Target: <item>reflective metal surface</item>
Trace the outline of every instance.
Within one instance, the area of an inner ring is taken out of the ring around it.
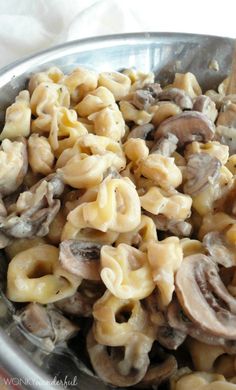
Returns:
[[[215,87],[226,77],[229,72],[234,43],[233,39],[209,36],[185,34],[165,33],[136,33],[85,39],[65,44],[45,51],[5,67],[0,72],[0,121],[3,121],[5,108],[13,101],[19,90],[24,88],[31,74],[57,64],[66,73],[80,64],[98,71],[117,70],[130,67],[135,67],[144,71],[154,71],[158,80],[165,84],[172,81],[174,73],[190,71],[195,74],[204,90]],[[60,389],[58,385],[45,385],[48,378],[45,373],[49,373],[52,377],[56,375],[63,379],[67,374],[69,379],[76,377],[76,384],[70,388],[82,390],[104,390],[109,388],[90,375],[86,375],[84,365],[77,358],[72,362],[69,351],[62,348],[57,350],[55,354],[50,355],[41,348],[39,344],[28,337],[12,320],[14,313],[14,307],[5,302],[4,298],[0,298],[0,363],[12,376],[25,378],[28,385],[24,388],[41,389]],[[0,287],[4,291],[5,272],[3,267],[4,259],[0,259]],[[219,63],[219,72],[209,69],[209,63],[213,59]]]

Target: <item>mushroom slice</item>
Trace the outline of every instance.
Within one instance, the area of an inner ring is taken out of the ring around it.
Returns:
[[[154,125],[150,124],[146,124],[138,126],[137,126],[131,130],[129,134],[128,135],[127,139],[134,138],[140,138],[146,140],[151,131],[154,130]]]
[[[197,254],[186,257],[181,264],[179,269],[176,274],[175,283],[177,297],[184,311],[190,319],[196,323],[205,331],[211,334],[229,339],[236,339],[236,299],[231,296],[219,276],[217,265],[208,257],[203,254]]]
[[[164,231],[168,231],[172,233],[177,236],[186,237],[190,236],[192,230],[192,226],[190,223],[183,220],[168,219],[165,215],[160,214],[158,215],[154,215],[150,213],[146,212],[146,216],[147,214],[153,221],[157,229],[157,230]]]
[[[217,117],[218,113],[216,106],[213,100],[211,100],[209,96],[203,95],[201,95],[197,97],[196,98],[193,105],[193,110],[196,111],[201,112],[204,114],[214,123]]]
[[[157,341],[164,347],[171,350],[176,350],[185,340],[187,336],[186,332],[172,327],[167,324],[168,325],[161,326],[158,330],[156,338]]]
[[[206,142],[210,141],[214,137],[215,131],[215,127],[211,120],[207,116],[202,113],[195,111],[191,111],[187,112],[184,112],[167,119],[160,124],[155,133],[155,138],[158,139],[164,136],[169,133],[175,134],[179,141],[179,146],[182,146],[187,143],[195,141]]]
[[[184,192],[192,196],[194,196],[205,190],[209,185],[214,185],[220,174],[221,163],[217,158],[212,156],[207,153],[195,153],[190,156],[187,165],[185,175],[186,181],[184,185]]]
[[[125,355],[125,360],[122,360],[124,354],[122,348],[116,347],[110,347],[110,355],[108,352],[106,346],[97,343],[94,337],[92,329],[91,329],[87,337],[87,348],[91,363],[96,373],[104,382],[115,386],[122,387],[129,387],[134,385],[140,382],[144,377],[147,371],[149,363],[148,352],[145,343],[134,352],[135,355],[141,355],[139,359],[139,365],[133,365],[133,359],[130,359],[125,371],[121,369],[122,362],[123,364],[126,359]],[[132,336],[132,341],[136,337]]]
[[[212,259],[217,263],[224,266],[225,267],[231,267],[235,265],[236,265],[236,257],[234,253],[235,249],[236,248],[232,245],[228,244],[225,240],[223,234],[220,233],[220,232],[214,231],[206,234],[203,239],[203,245],[207,250]]]
[[[92,282],[84,279],[76,292],[73,296],[63,299],[54,303],[54,305],[58,308],[64,313],[75,316],[80,317],[88,317],[92,316],[92,312],[94,303],[104,294],[105,290],[105,286],[101,283]]]
[[[63,268],[69,272],[73,274],[89,280],[100,280],[100,252],[102,245],[97,243],[84,241],[70,240],[66,240],[62,241],[60,245],[59,260]]]
[[[183,110],[187,109],[191,110],[193,107],[193,103],[191,98],[185,91],[178,88],[168,88],[159,93],[157,97],[157,100],[162,101],[172,101],[179,106]]]
[[[162,91],[162,89],[159,83],[148,83],[142,88],[145,90],[149,91],[154,98],[156,99],[158,96]]]
[[[23,325],[25,329],[33,335],[40,338],[48,338],[55,344],[67,340],[75,335],[79,331],[79,327],[74,324],[53,308],[47,307],[47,308],[37,303],[30,303],[20,312],[15,316],[15,320]]]
[[[153,105],[155,103],[155,99],[152,95],[152,93],[148,90],[142,89],[138,89],[140,90],[136,90],[132,95],[132,98],[130,102],[137,108],[140,110],[147,110],[149,106]]]
[[[164,155],[162,156],[170,157],[175,151],[177,149],[178,139],[174,134],[170,133],[168,134],[162,138],[159,139],[153,147],[150,152],[151,153],[158,153]]]
[[[166,357],[164,361],[164,362],[158,364],[150,365],[144,377],[139,384],[134,387],[136,388],[145,389],[155,387],[168,380],[177,370],[177,362],[174,356],[168,355],[166,353]]]
[[[216,345],[221,346],[225,348],[226,352],[231,353],[236,353],[236,340],[229,340],[222,337],[219,337],[206,332],[198,325],[191,321],[185,314],[179,304],[176,298],[172,300],[172,301],[168,307],[167,313],[167,317],[169,325],[175,329],[180,331],[185,334],[190,336],[195,339],[209,345]]]

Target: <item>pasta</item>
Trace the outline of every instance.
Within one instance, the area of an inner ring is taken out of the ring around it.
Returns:
[[[19,302],[38,302],[43,304],[57,301],[73,294],[76,290],[81,282],[81,280],[75,278],[72,274],[66,273],[66,271],[60,269],[58,261],[58,248],[48,245],[38,245],[17,254],[11,261],[8,268],[8,286],[7,295],[12,301]]]
[[[7,108],[6,113],[5,124],[3,129],[0,135],[0,141],[6,138],[12,140],[16,138],[21,136],[25,137],[29,136],[30,132],[31,117],[30,100],[29,92],[26,90],[20,92],[18,96],[16,97],[15,102],[11,106]]]
[[[89,374],[93,372],[111,387],[164,388],[169,383],[171,390],[220,390],[236,388],[236,205],[235,197],[236,185],[236,103],[234,95],[227,95],[228,77],[219,85],[218,91],[208,90],[205,95],[193,73],[175,73],[173,82],[163,88],[154,78],[154,74],[128,68],[122,71],[100,72],[78,66],[67,75],[55,66],[31,75],[27,90],[22,90],[6,111],[5,122],[0,137],[0,248],[4,250],[8,261],[5,297],[15,303],[13,319],[22,324],[19,328],[32,333],[40,348],[50,339],[51,351],[58,342],[75,336],[81,348],[73,353],[86,353],[85,365],[90,360]]]
[[[117,248],[114,248],[110,246],[103,246],[101,253],[101,277],[108,290],[116,297],[122,299],[142,299],[150,295],[155,287],[154,283],[152,279],[151,272],[146,254],[126,244],[119,244]]]
[[[29,163],[31,168],[33,172],[42,174],[47,175],[52,172],[54,163],[54,155],[51,148],[50,144],[47,139],[47,138],[43,136],[39,136],[38,134],[32,134],[29,139],[28,141],[28,145]]]
[[[171,301],[173,293],[175,289],[174,282],[174,275],[180,266],[183,259],[183,253],[178,237],[170,237],[160,242],[155,243],[151,243],[148,247],[148,260],[152,269],[153,279],[160,293],[161,302],[163,306],[167,306]]]

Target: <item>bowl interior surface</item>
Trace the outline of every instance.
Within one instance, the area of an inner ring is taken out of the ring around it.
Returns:
[[[169,33],[135,33],[86,39],[72,42],[50,49],[22,60],[3,68],[0,72],[0,121],[3,125],[6,107],[13,102],[18,92],[26,87],[29,77],[34,73],[47,69],[51,66],[58,66],[66,73],[79,66],[83,66],[99,71],[119,70],[132,67],[146,72],[153,71],[156,76],[156,81],[160,81],[163,85],[172,82],[175,72],[183,73],[188,71],[195,74],[203,90],[214,88],[229,74],[234,43],[233,39],[211,36]],[[96,390],[104,390],[109,388],[96,379],[86,374],[86,370],[80,360],[73,360],[64,350],[59,348],[54,354],[48,355],[11,319],[15,307],[7,302],[3,295],[0,299],[0,364],[10,373],[16,376],[35,380],[38,384],[37,389],[45,388],[45,382],[48,378],[45,373],[62,378],[72,379],[76,377],[76,384],[72,384],[71,388],[82,390],[93,390],[96,385]],[[5,288],[5,275],[6,267],[1,266],[0,273],[0,287],[3,292]],[[219,63],[219,71],[212,70],[208,67],[212,59]],[[28,381],[25,388],[35,388],[33,382]],[[4,265],[5,258],[3,256],[0,263]],[[52,383],[49,388],[55,388]]]

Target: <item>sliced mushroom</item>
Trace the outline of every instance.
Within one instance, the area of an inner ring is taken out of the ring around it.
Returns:
[[[198,325],[193,322],[186,316],[181,307],[176,299],[173,299],[168,307],[167,314],[168,322],[170,326],[177,330],[181,331],[181,332],[186,334],[197,340],[210,345],[217,345],[221,346],[225,348],[226,352],[231,353],[236,353],[236,340],[229,340],[222,337],[219,337],[206,332]]]
[[[171,350],[176,350],[185,340],[187,336],[187,333],[181,330],[173,328],[167,324],[168,325],[162,326],[158,329],[156,340],[164,347]]]
[[[151,217],[154,222],[157,229],[157,230],[164,231],[168,231],[172,233],[177,236],[186,237],[188,237],[191,233],[192,229],[192,225],[190,223],[183,220],[179,220],[169,219],[165,216],[160,214],[158,215],[154,215],[150,213],[145,213],[150,217]]]
[[[178,139],[174,134],[170,133],[165,136],[157,141],[151,150],[150,153],[158,153],[164,155],[162,156],[170,157],[175,151],[177,149]]]
[[[35,303],[30,303],[21,311],[15,316],[16,321],[21,323],[27,331],[31,333],[31,334],[40,338],[49,338],[55,344],[65,341],[72,337],[79,331],[79,327],[70,321],[57,311],[51,308],[47,308],[39,304]]]
[[[87,348],[91,363],[95,372],[104,382],[115,386],[122,387],[122,386],[129,387],[134,385],[140,382],[144,377],[147,371],[149,363],[149,359],[147,354],[145,350],[145,345],[143,345],[143,349],[144,353],[142,351],[138,351],[143,355],[140,361],[140,367],[127,367],[128,372],[124,373],[120,368],[123,356],[123,352],[121,348],[117,348],[113,347],[110,348],[110,356],[106,346],[97,343],[94,337],[92,329],[91,329],[87,337]]]
[[[217,263],[224,266],[225,267],[231,267],[236,264],[235,248],[232,244],[232,246],[225,241],[223,234],[220,233],[216,231],[212,231],[214,232],[210,232],[204,236],[203,241],[203,245],[207,250],[212,259]]]
[[[28,191],[21,193],[18,198],[13,212],[8,217],[0,217],[0,231],[8,237],[23,238],[31,237],[34,235],[42,237],[48,234],[49,230],[49,226],[60,209],[60,199],[54,199],[54,195],[58,196],[61,190],[64,185],[58,184],[61,179],[57,178],[57,175],[50,175],[50,178],[43,179],[35,185]]]
[[[143,389],[152,388],[158,386],[162,383],[167,381],[177,370],[177,362],[174,356],[168,355],[166,353],[166,359],[161,363],[152,365],[148,368],[147,372],[144,377],[139,384],[134,387],[137,388],[141,388],[139,389],[145,388]]]
[[[137,108],[140,110],[147,110],[149,106],[153,105],[155,102],[155,98],[154,98],[149,90],[141,89],[137,89],[132,95],[131,103]]]
[[[214,185],[218,178],[219,178],[221,165],[220,161],[216,158],[212,156],[207,153],[195,153],[190,156],[188,160],[186,169],[185,174],[186,181],[184,185],[184,192],[188,194],[193,196],[198,194],[206,189],[210,185]]]
[[[217,117],[218,113],[216,106],[213,100],[209,99],[211,98],[205,95],[199,95],[201,96],[197,96],[194,102],[193,106],[193,110],[196,111],[201,112],[204,114],[214,123]]]
[[[228,339],[236,339],[236,299],[231,296],[219,276],[217,265],[208,257],[203,254],[196,254],[185,258],[176,274],[175,283],[177,297],[184,311],[190,319],[196,323],[205,331],[211,334]]]
[[[154,129],[154,125],[153,125],[149,123],[147,124],[141,125],[136,127],[132,129],[128,135],[127,139],[134,138],[140,138],[146,140],[148,136]]]
[[[236,153],[236,128],[232,128],[220,125],[219,124],[216,128],[216,130],[215,139],[218,141],[222,144],[227,145],[229,148],[229,154],[231,155]]]
[[[88,317],[92,316],[93,306],[96,301],[102,296],[105,291],[105,285],[92,282],[85,280],[83,280],[77,291],[73,296],[57,301],[54,305],[58,308],[64,313],[75,316],[81,317]]]
[[[196,111],[190,111],[188,112],[184,112],[182,113],[167,119],[160,124],[155,133],[155,139],[159,139],[169,133],[175,134],[179,141],[179,146],[182,146],[186,143],[195,141],[206,142],[210,141],[214,137],[215,131],[215,127],[213,123],[204,114]]]
[[[217,126],[225,126],[229,128],[236,128],[236,101],[233,102],[227,97],[228,98],[224,100],[222,105],[221,107],[221,111],[218,116],[217,121]]]
[[[193,107],[193,103],[191,98],[185,91],[178,88],[170,88],[164,90],[158,94],[157,99],[161,101],[172,101],[177,104],[180,108],[184,110],[187,109],[191,110]]]
[[[67,241],[62,241],[60,245],[59,260],[61,263],[62,267],[71,273],[81,277],[85,279],[92,280],[100,280],[100,252],[102,245],[100,244],[83,241],[71,240],[65,240]]]
[[[162,89],[159,83],[149,83],[145,84],[145,85],[143,89],[149,91],[153,97],[154,98],[156,99],[158,96],[162,91]]]

